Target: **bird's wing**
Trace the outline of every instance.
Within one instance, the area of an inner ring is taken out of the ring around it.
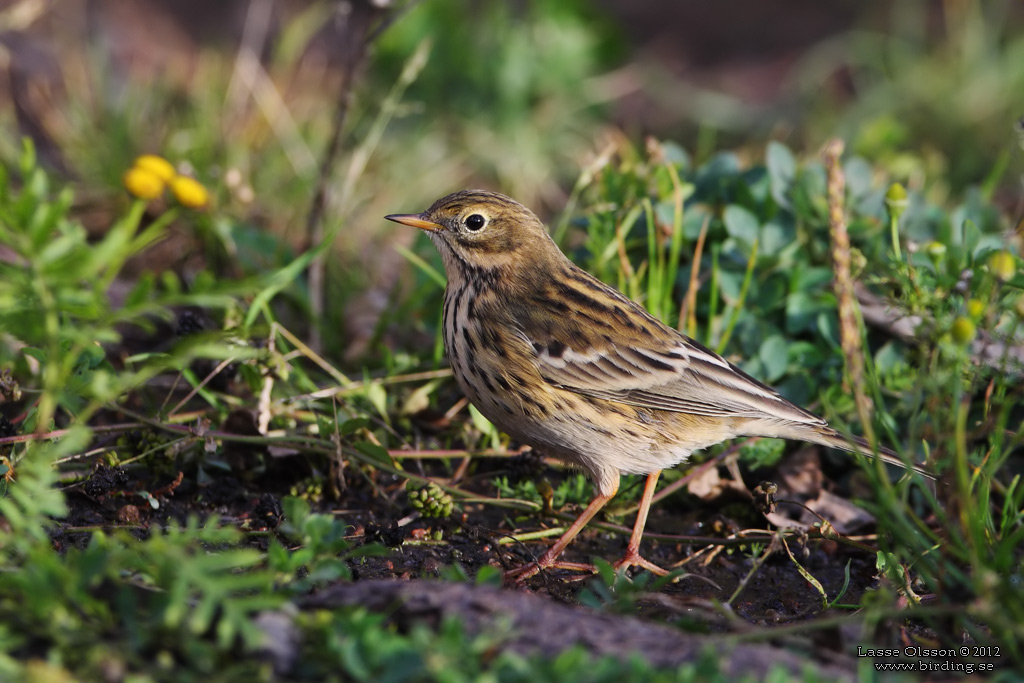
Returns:
[[[774,418],[812,424],[824,424],[823,420],[787,401],[779,393],[748,375],[699,343],[679,335],[673,344],[608,346],[581,350],[555,343],[535,348],[537,360],[542,376],[552,384],[582,394],[647,408],[701,415],[727,417]]]
[[[554,385],[580,394],[653,409],[719,417],[773,418],[811,425],[825,423],[822,419],[792,404],[773,389],[753,378],[704,346],[657,321],[636,304],[602,283],[586,276],[586,280],[580,279],[558,297],[536,297],[525,310],[521,335],[531,344],[539,371],[544,379]],[[573,297],[573,290],[584,292],[589,298]],[[567,307],[563,302],[573,298],[577,306]]]

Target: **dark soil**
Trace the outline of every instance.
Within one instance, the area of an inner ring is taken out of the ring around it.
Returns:
[[[627,656],[638,651],[655,666],[678,666],[710,648],[719,653],[725,673],[758,675],[774,664],[797,674],[810,662],[831,678],[851,681],[857,665],[848,657],[850,642],[838,630],[813,627],[801,641],[785,645],[726,643],[713,635],[812,620],[822,609],[822,598],[781,547],[754,570],[756,552],[749,546],[717,546],[713,540],[742,528],[771,527],[735,489],[706,501],[681,491],[654,506],[650,520],[642,552],[659,566],[670,567],[689,558],[681,579],[617,605],[597,577],[563,570],[544,571],[521,586],[504,590],[442,580],[454,564],[472,578],[486,565],[510,570],[534,559],[547,547],[544,542],[498,544],[512,534],[565,525],[565,520],[551,515],[518,514],[489,503],[459,504],[450,518],[432,521],[412,514],[403,478],[348,461],[343,470],[344,487],[335,501],[326,494],[311,502],[314,510],[334,514],[350,525],[352,545],[374,544],[387,550],[350,560],[352,580],[325,587],[300,601],[302,608],[327,609],[356,604],[385,613],[401,631],[416,623],[439,624],[444,618],[458,618],[469,634],[493,626],[514,627],[501,647],[518,652],[550,655],[579,644],[597,655]],[[123,468],[96,464],[87,475],[66,488],[70,514],[57,525],[53,541],[61,547],[84,546],[94,529],[125,528],[142,537],[152,528],[196,516],[251,531],[250,543],[263,549],[282,523],[282,498],[297,491],[330,490],[323,477],[311,476],[330,469],[320,457],[297,454],[275,457],[262,450],[234,447],[205,457],[194,448],[171,456],[163,452]],[[789,539],[794,555],[833,599],[843,589],[847,564],[851,578],[842,602],[853,605],[875,584],[873,555],[830,541]],[[565,554],[568,561],[589,562],[598,557],[613,563],[625,552],[632,515],[606,518],[586,529]],[[487,457],[471,464],[461,487],[487,497],[497,496],[494,475],[516,471],[515,461]],[[442,461],[421,460],[414,467],[443,482],[456,468]],[[575,474],[544,465],[531,474],[555,483]],[[579,606],[581,601],[592,603],[601,595],[608,604],[601,613]],[[640,478],[626,478],[622,491],[643,485]],[[119,443],[141,443],[148,437],[133,434]],[[747,585],[729,605],[725,605],[744,580]],[[580,506],[568,504],[562,512],[576,514]],[[290,654],[284,652],[281,667],[287,668]]]
[[[235,450],[230,455],[204,461],[194,453],[179,454],[173,459],[151,455],[146,462],[117,469],[99,464],[85,478],[66,488],[70,514],[57,525],[54,541],[64,546],[83,546],[96,528],[126,527],[141,536],[152,526],[184,521],[190,516],[213,517],[246,530],[273,533],[282,520],[281,498],[307,488],[311,473],[327,471],[327,464],[299,454],[275,458],[262,451]],[[736,505],[734,493],[706,502],[688,494],[678,493],[653,507],[648,526],[649,537],[641,547],[646,558],[668,569],[700,552],[699,558],[685,563],[686,576],[662,589],[655,600],[640,600],[639,611],[645,617],[663,619],[694,618],[694,604],[702,630],[726,629],[720,615],[706,605],[727,601],[745,579],[747,585],[731,605],[736,615],[753,624],[777,624],[807,620],[822,610],[822,598],[781,548],[752,573],[754,554],[750,546],[722,546],[689,539],[727,536],[732,530],[750,528],[758,516],[751,505]],[[404,479],[347,462],[344,475],[345,487],[335,501],[326,494],[311,503],[315,511],[333,513],[350,525],[353,544],[372,543],[389,548],[383,554],[350,560],[354,581],[439,578],[446,567],[458,565],[471,577],[487,564],[505,570],[519,567],[543,553],[546,542],[498,544],[513,534],[565,525],[565,520],[547,515],[528,515],[481,503],[459,504],[451,517],[440,521],[415,516],[407,500]],[[820,582],[831,599],[842,591],[847,563],[851,579],[843,603],[854,603],[876,582],[873,555],[828,540],[801,541],[789,540],[798,562]],[[587,563],[598,557],[613,563],[624,554],[632,515],[592,525],[568,548],[564,560]],[[582,590],[595,578],[578,572],[549,569],[526,582],[526,589],[566,604],[577,604]],[[497,496],[492,476],[508,469],[502,459],[488,458],[470,467],[468,482],[460,485],[483,496]],[[426,473],[442,480],[451,473],[443,464],[425,465]],[[548,467],[538,475],[556,483],[571,473]],[[253,534],[253,544],[266,545],[268,533]],[[626,480],[623,491],[640,484],[640,479]],[[573,505],[560,512],[576,514],[581,507]],[[759,528],[770,529],[768,522],[761,517]],[[443,540],[430,540],[439,531]]]

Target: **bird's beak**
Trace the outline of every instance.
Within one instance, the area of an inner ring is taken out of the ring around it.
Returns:
[[[385,216],[385,219],[398,223],[414,227],[431,232],[435,232],[443,230],[443,226],[423,218],[423,214],[395,214]]]

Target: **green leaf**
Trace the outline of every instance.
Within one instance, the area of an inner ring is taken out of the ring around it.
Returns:
[[[763,342],[759,350],[758,355],[764,370],[764,380],[769,383],[773,383],[785,374],[789,364],[789,360],[787,348],[787,341],[780,335],[772,335]]]
[[[741,241],[749,247],[757,240],[760,228],[760,222],[755,215],[743,207],[736,205],[728,205],[723,214],[723,222],[729,235]]]
[[[688,152],[678,144],[672,141],[666,141],[661,144],[661,152],[663,153],[665,160],[677,166],[680,170],[684,172],[688,171],[691,164],[691,158]]]
[[[823,312],[819,313],[816,320],[818,329],[822,336],[833,348],[837,353],[841,353],[841,348],[839,328],[839,322],[835,312]]]
[[[500,436],[496,427],[471,404],[469,407],[470,416],[474,426],[483,434],[488,437],[492,448],[500,448]]]
[[[364,393],[366,397],[385,421],[388,421],[387,402],[387,391],[381,383],[371,383],[366,386]]]
[[[324,250],[324,244],[304,253],[285,266],[266,276],[264,288],[255,296],[243,322],[243,328],[246,332],[250,329],[257,318],[279,292],[296,280],[314,258]]]
[[[42,349],[34,347],[26,347],[22,349],[22,353],[26,356],[35,360],[41,364],[46,364],[47,355],[46,352]]]
[[[309,502],[301,498],[293,496],[286,496],[282,501],[282,508],[284,513],[284,517],[288,524],[299,528],[309,516],[311,510]]]
[[[693,241],[697,240],[703,227],[709,218],[709,213],[705,207],[701,206],[696,206],[692,208],[688,206],[684,212],[683,219],[683,234],[686,239]]]
[[[763,224],[760,231],[759,246],[759,252],[766,256],[777,254],[794,243],[796,239],[796,227],[792,220],[791,214],[782,214]]]
[[[388,467],[393,467],[394,464],[387,450],[380,445],[365,441],[361,441],[353,444],[354,448],[361,453],[369,457],[373,460]]]
[[[357,431],[366,427],[370,424],[370,419],[367,417],[356,417],[343,421],[338,429],[340,436],[347,436],[352,434]]]
[[[490,565],[484,565],[479,570],[475,578],[475,584],[479,586],[490,586],[498,588],[502,587],[503,575],[501,570],[494,566]]]
[[[769,174],[772,196],[778,205],[785,208],[790,208],[789,193],[796,176],[796,159],[790,150],[782,144],[776,141],[770,141],[767,147],[766,154],[766,164]]]
[[[902,347],[890,342],[882,346],[874,355],[874,362],[877,372],[881,374],[887,373],[906,365],[905,355]]]
[[[437,379],[426,383],[411,392],[402,405],[400,412],[404,415],[410,415],[418,413],[429,407],[430,403],[430,397],[445,380],[441,379]]]
[[[145,271],[139,276],[134,285],[125,299],[124,308],[131,308],[142,304],[150,299],[153,293],[155,285],[155,276],[153,272],[149,271]]]
[[[843,164],[843,169],[846,180],[847,192],[854,201],[858,201],[872,192],[874,171],[869,163],[861,157],[852,157]]]
[[[802,368],[812,368],[821,365],[826,355],[826,351],[819,346],[806,341],[789,341],[786,349],[788,362],[793,365]]]
[[[802,332],[812,328],[813,322],[822,308],[816,298],[805,292],[798,291],[791,294],[786,298],[786,331],[792,334]]]

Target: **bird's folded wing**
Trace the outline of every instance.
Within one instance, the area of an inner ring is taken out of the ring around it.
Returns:
[[[746,374],[715,353],[689,338],[678,335],[667,339],[657,339],[655,343],[637,344],[634,338],[628,346],[611,344],[574,349],[571,340],[533,344],[541,375],[550,383],[580,394],[653,409],[711,416],[779,419],[808,424],[824,424],[823,420],[789,402],[774,390]]]

